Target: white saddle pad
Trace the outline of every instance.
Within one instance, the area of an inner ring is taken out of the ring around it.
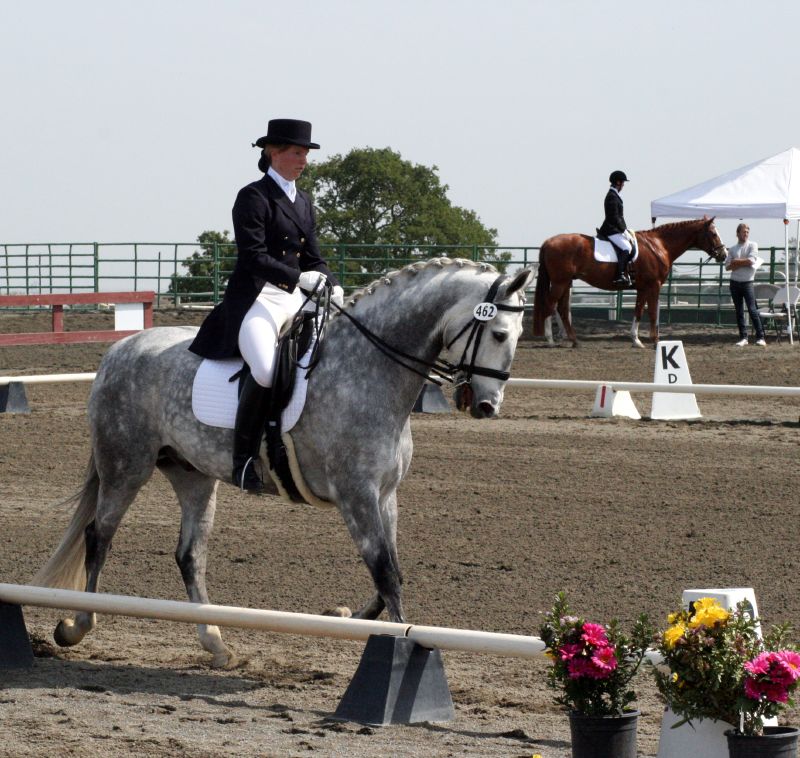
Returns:
[[[617,256],[612,244],[607,240],[602,240],[594,237],[594,259],[600,262],[606,262],[617,263]],[[633,243],[633,255],[630,262],[637,260],[638,255],[638,246],[634,238]]]
[[[207,425],[224,428],[233,429],[238,405],[238,378],[232,382],[228,379],[242,368],[244,361],[240,358],[220,360],[204,359],[197,371],[194,379],[192,391],[192,409],[195,416],[199,421]],[[299,419],[305,403],[307,388],[306,370],[310,354],[316,340],[313,338],[308,350],[301,359],[296,374],[296,380],[291,400],[282,413],[282,432],[286,433],[292,429]]]

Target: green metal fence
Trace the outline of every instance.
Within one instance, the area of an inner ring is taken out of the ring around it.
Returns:
[[[84,243],[0,244],[0,294],[23,294],[152,290],[156,292],[156,308],[216,303],[223,293],[227,275],[234,266],[236,251],[234,244],[164,243]],[[539,246],[512,247],[361,245],[323,246],[322,253],[348,292],[363,286],[384,272],[424,258],[443,256],[489,261],[507,271],[537,264]],[[717,324],[730,323],[734,318],[725,274],[719,263],[678,260],[661,292],[661,323],[694,322]],[[612,293],[596,290],[577,280],[573,290],[573,307],[590,315],[611,319],[629,318],[635,299],[631,293]],[[782,248],[771,247],[760,250],[767,263],[758,272],[758,281],[782,282],[784,253]],[[195,256],[210,258],[211,262],[204,276],[188,276],[185,262]]]

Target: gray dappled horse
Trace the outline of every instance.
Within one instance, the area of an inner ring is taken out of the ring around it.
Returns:
[[[88,411],[92,449],[84,486],[74,497],[76,510],[58,548],[33,580],[34,584],[97,592],[99,576],[119,524],[137,493],[158,466],[173,486],[183,511],[176,557],[191,602],[209,603],[205,579],[208,541],[213,526],[218,480],[228,481],[233,431],[204,425],[194,417],[191,404],[192,381],[201,359],[186,349],[197,331],[193,326],[148,329],[114,344],[103,357],[90,395]],[[401,594],[402,580],[396,547],[397,508],[396,491],[413,457],[409,417],[425,378],[401,366],[369,344],[349,319],[339,314],[331,319],[307,392],[305,408],[291,435],[305,482],[316,497],[337,506],[373,579],[377,593],[355,616],[375,619],[385,607],[392,621],[404,621]],[[521,303],[532,273],[526,269],[511,277],[500,277],[492,266],[457,260],[437,259],[410,265],[390,273],[352,297],[345,311],[398,351],[432,365],[439,355],[452,363],[464,356],[475,309],[496,282],[498,289],[492,301],[504,307],[486,325],[477,352],[471,356],[474,372],[456,391],[456,401],[476,418],[494,418],[502,403],[504,386],[522,327]],[[224,643],[217,626],[198,625],[199,640],[216,667],[233,666],[237,659]],[[76,645],[96,624],[95,614],[82,612],[59,623],[53,635],[59,645]]]

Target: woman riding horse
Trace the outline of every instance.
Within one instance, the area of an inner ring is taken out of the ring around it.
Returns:
[[[269,122],[267,135],[258,139],[254,145],[263,149],[258,167],[266,174],[263,178],[246,186],[239,192],[233,208],[233,223],[238,252],[237,260],[222,301],[209,315],[189,349],[204,358],[221,359],[242,356],[249,370],[241,388],[235,424],[232,482],[243,490],[257,494],[264,491],[264,483],[253,467],[261,445],[269,405],[278,336],[283,325],[292,319],[304,304],[301,291],[312,292],[329,280],[335,286],[332,299],[342,305],[343,292],[321,255],[316,237],[314,208],[309,196],[296,188],[295,183],[306,166],[309,149],[318,149],[319,145],[311,141],[311,123],[291,119],[274,119]]]
[[[577,337],[572,324],[570,310],[570,295],[573,280],[579,279],[598,289],[613,290],[618,288],[613,283],[614,269],[612,263],[596,261],[594,257],[594,238],[579,234],[561,234],[547,239],[540,248],[538,272],[534,300],[533,329],[534,336],[544,336],[549,319],[557,308],[569,340],[577,347]],[[690,248],[700,249],[719,262],[723,262],[728,251],[718,235],[713,218],[704,218],[663,225],[650,230],[636,232],[639,254],[634,264],[636,299],[631,334],[635,346],[644,347],[638,336],[638,326],[646,304],[650,321],[650,337],[654,344],[658,338],[658,302],[660,289],[667,278],[675,260]],[[551,332],[547,340],[554,345]]]
[[[621,195],[625,182],[629,181],[625,173],[619,170],[614,170],[609,177],[610,187],[604,201],[605,219],[599,230],[599,234],[606,237],[614,248],[617,256],[617,274],[612,283],[617,287],[621,288],[631,286],[631,281],[626,270],[627,263],[632,253],[632,245],[625,235],[627,228],[623,213],[623,201]]]

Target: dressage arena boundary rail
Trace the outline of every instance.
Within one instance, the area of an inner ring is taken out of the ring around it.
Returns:
[[[206,624],[274,632],[360,641],[367,641],[372,634],[407,638],[424,647],[531,659],[543,657],[546,646],[541,639],[529,636],[452,628],[266,610],[119,595],[0,583],[0,602],[16,605],[23,605],[200,624]]]
[[[0,295],[0,308],[51,306],[52,310],[51,332],[39,332],[8,334],[0,334],[0,346],[77,343],[115,341],[139,331],[153,326],[153,305],[155,298],[155,291],[139,291],[137,292],[99,292],[27,295]],[[125,323],[119,318],[121,309],[115,309],[115,330],[76,331],[64,332],[64,306],[101,304],[126,305],[139,304],[141,327],[132,329],[119,327],[118,323]]]
[[[635,382],[600,380],[568,380],[521,378],[510,378],[507,382],[507,386],[545,389],[586,390],[596,391],[598,387],[604,386],[613,391],[678,393],[685,394],[728,394],[777,396],[796,397],[800,396],[800,387],[714,384],[660,384],[645,382]],[[39,384],[78,381],[93,381],[97,373],[88,372],[67,374],[0,376],[0,386],[13,383],[30,384]]]

